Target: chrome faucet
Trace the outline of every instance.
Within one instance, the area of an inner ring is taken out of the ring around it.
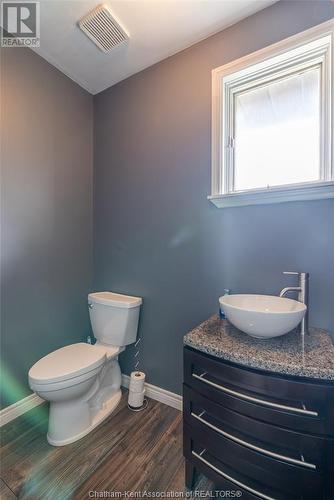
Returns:
[[[300,324],[300,331],[302,335],[307,334],[308,332],[308,315],[309,293],[309,273],[287,272],[283,272],[283,274],[288,275],[294,275],[298,276],[298,286],[286,287],[282,289],[279,295],[280,297],[284,297],[287,293],[292,292],[298,292],[298,301],[305,304],[307,308],[304,316]]]

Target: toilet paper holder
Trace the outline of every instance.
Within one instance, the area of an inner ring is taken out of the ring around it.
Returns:
[[[128,408],[132,411],[138,412],[146,409],[148,405],[148,401],[145,397],[145,373],[139,371],[140,359],[140,348],[138,347],[141,341],[141,337],[140,336],[134,345],[136,349],[134,356],[134,370],[131,374],[130,379],[129,386],[128,405],[127,403]],[[132,399],[136,400],[135,395],[138,395],[137,398],[141,399],[139,395],[143,394],[143,400],[141,405],[137,406],[131,405]]]

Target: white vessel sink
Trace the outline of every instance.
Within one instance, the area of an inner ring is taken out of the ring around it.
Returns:
[[[228,320],[237,328],[251,336],[260,339],[265,339],[283,335],[295,328],[301,321],[307,309],[306,305],[295,300],[267,295],[240,294],[234,295],[226,295],[219,298],[220,305],[225,313]]]

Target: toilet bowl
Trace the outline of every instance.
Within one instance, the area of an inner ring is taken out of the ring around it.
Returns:
[[[121,372],[118,360],[119,353],[123,351],[128,344],[136,340],[141,299],[108,292],[102,292],[88,295],[90,316],[94,334],[97,339],[96,345],[78,343],[69,345],[52,352],[36,362],[30,370],[28,375],[30,388],[43,399],[50,402],[49,424],[47,438],[49,443],[55,446],[62,446],[73,442],[85,436],[111,414],[118,404],[121,398]]]

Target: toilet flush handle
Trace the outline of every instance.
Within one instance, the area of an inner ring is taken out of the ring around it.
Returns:
[[[92,303],[88,303],[89,310],[90,309],[94,308],[93,307],[93,304]]]

